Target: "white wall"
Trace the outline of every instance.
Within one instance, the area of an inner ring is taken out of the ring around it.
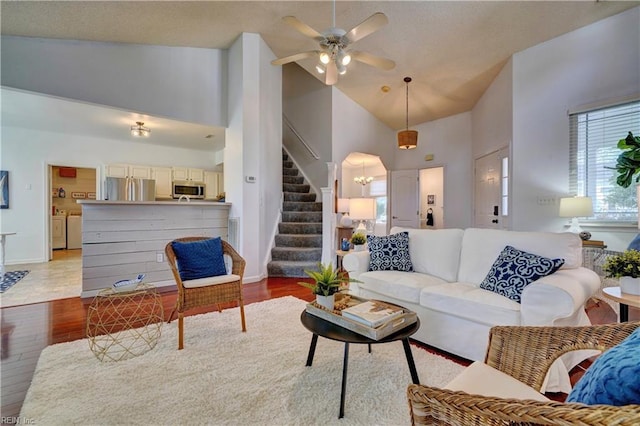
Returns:
[[[332,92],[331,87],[324,84],[293,62],[282,67],[283,83],[283,111],[297,132],[320,158],[315,159],[293,133],[284,124],[284,138],[283,143],[313,188],[317,190],[327,185],[327,162],[332,161],[332,149],[331,138],[332,118],[331,114],[332,104]],[[316,199],[320,202],[320,196]]]
[[[538,206],[536,200],[537,196],[553,194],[560,196],[567,194],[569,181],[568,172],[569,124],[567,111],[578,106],[600,102],[640,93],[640,6],[618,15],[608,18],[518,53],[513,58],[513,93],[512,198],[512,227],[516,230],[535,230],[562,231],[565,220],[557,217],[557,206]],[[595,239],[604,239],[611,249],[620,249],[637,234],[637,229],[630,229],[627,238],[616,236],[611,232],[601,233],[589,228]]]
[[[378,156],[387,170],[392,169],[394,154],[396,147],[395,132],[335,87],[332,87],[332,141],[333,161],[340,166],[350,152],[359,152]],[[338,167],[338,181],[342,181],[341,167]]]
[[[513,77],[512,73],[513,63],[510,59],[495,79],[473,108],[471,117],[472,121],[473,159],[476,159],[505,147],[510,146],[512,138],[512,110],[513,104],[512,95]]]
[[[395,154],[393,170],[423,169],[429,167],[444,166],[444,216],[447,228],[468,228],[472,222],[473,170],[472,147],[471,114],[468,112],[410,127],[419,132],[417,149],[409,150],[400,150],[396,148],[397,144],[394,138],[393,143]],[[434,160],[427,162],[423,159],[426,154],[434,154]]]
[[[100,139],[85,135],[64,134],[38,131],[29,129],[3,126],[1,130],[0,161],[0,169],[10,171],[10,208],[0,210],[1,229],[6,232],[17,232],[17,235],[7,238],[7,247],[6,260],[7,264],[18,263],[43,262],[48,260],[48,253],[44,250],[48,236],[46,229],[48,218],[47,200],[50,196],[50,188],[45,187],[47,164],[91,168],[99,168],[110,163],[124,163],[163,166],[177,165],[207,169],[214,165],[214,153],[162,146],[151,147],[147,144],[122,140]]]
[[[2,85],[42,93],[186,121],[224,127],[227,123],[226,112],[226,50],[159,46],[6,36],[0,38],[2,55],[1,72]]]

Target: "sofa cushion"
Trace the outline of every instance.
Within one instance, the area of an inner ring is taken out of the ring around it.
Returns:
[[[369,271],[360,275],[359,280],[363,282],[359,284],[359,288],[370,292],[374,292],[381,295],[393,298],[397,300],[418,304],[420,300],[421,291],[426,287],[435,286],[439,286],[443,284],[448,284],[443,280],[429,275],[412,272],[388,271]]]
[[[435,276],[449,282],[453,282],[457,281],[458,271],[462,241],[464,232],[462,229],[445,229],[435,230],[392,227],[391,233],[401,232],[405,231],[409,233],[409,250],[414,271]]]
[[[409,250],[409,235],[407,231],[385,236],[381,236],[367,235],[367,242],[370,255],[369,271],[403,271],[408,272],[413,271]]]
[[[567,402],[578,402],[591,405],[596,404],[603,404],[619,406],[633,404],[640,404],[640,354],[640,328],[638,328],[619,344],[613,347],[598,357],[576,384],[568,396]]]
[[[469,366],[461,373],[449,383],[445,387],[445,389],[456,391],[461,391],[471,394],[500,398],[527,399],[545,402],[550,401],[544,395],[532,388],[503,372],[491,367],[485,363],[476,361]]]
[[[420,305],[433,310],[449,314],[489,326],[498,325],[520,325],[520,304],[495,293],[479,288],[473,284],[457,282],[438,286],[430,286],[422,289],[420,297]]]
[[[521,296],[522,292],[527,285],[545,276],[552,274],[564,264],[564,259],[552,259],[519,250],[511,246],[506,246],[495,261],[487,275],[481,283],[479,288],[495,292],[519,303],[521,302]]]
[[[549,258],[563,258],[565,262],[561,269],[572,269],[580,267],[582,263],[582,241],[576,234],[570,233],[530,232],[523,232],[500,230],[469,228],[464,231],[458,276],[458,281],[471,283],[479,286],[487,274],[494,262],[505,246],[509,245],[525,251]]]

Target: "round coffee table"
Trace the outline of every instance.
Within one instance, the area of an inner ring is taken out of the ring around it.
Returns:
[[[359,344],[367,344],[371,353],[371,344],[379,344],[397,341],[402,341],[413,384],[419,384],[419,380],[411,350],[409,341],[409,337],[415,333],[420,327],[420,320],[390,335],[379,340],[375,340],[359,334],[319,317],[309,314],[306,310],[302,312],[300,319],[304,327],[313,333],[306,364],[309,368],[312,364],[318,337],[319,336],[329,339],[345,343],[340,403],[339,418],[344,418],[344,411],[348,361],[349,347],[350,343]]]

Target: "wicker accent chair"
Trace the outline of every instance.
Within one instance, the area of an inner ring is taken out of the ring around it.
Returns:
[[[242,331],[246,331],[242,286],[243,276],[246,262],[235,250],[230,244],[222,240],[223,254],[229,255],[232,261],[232,268],[231,275],[216,277],[211,277],[211,284],[203,284],[200,278],[198,286],[190,286],[189,281],[183,282],[178,271],[175,253],[172,247],[172,242],[168,243],[165,248],[166,257],[171,269],[178,288],[178,296],[175,307],[167,323],[171,322],[176,311],[178,312],[178,350],[184,349],[184,312],[193,308],[213,305],[217,305],[219,311],[221,311],[220,303],[238,302],[240,310]],[[174,240],[180,242],[190,242],[208,239],[210,237],[185,237]]]
[[[540,425],[638,425],[640,421],[640,404],[617,407],[606,405],[587,405],[575,403],[547,402],[519,399],[509,399],[468,394],[464,392],[411,384],[407,389],[412,425],[513,425],[517,424]],[[593,326],[565,327],[498,326],[491,329],[485,363],[498,370],[539,391],[542,387],[546,373],[553,361],[563,354],[573,350],[586,349],[596,349],[603,352],[619,343],[640,326],[640,322]]]

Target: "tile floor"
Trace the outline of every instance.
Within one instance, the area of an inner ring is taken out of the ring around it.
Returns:
[[[5,307],[21,305],[79,296],[81,292],[82,282],[82,250],[53,250],[53,260],[49,262],[29,264],[9,265],[5,266],[8,271],[21,270],[29,270],[29,274],[5,292],[0,295],[0,306]]]

